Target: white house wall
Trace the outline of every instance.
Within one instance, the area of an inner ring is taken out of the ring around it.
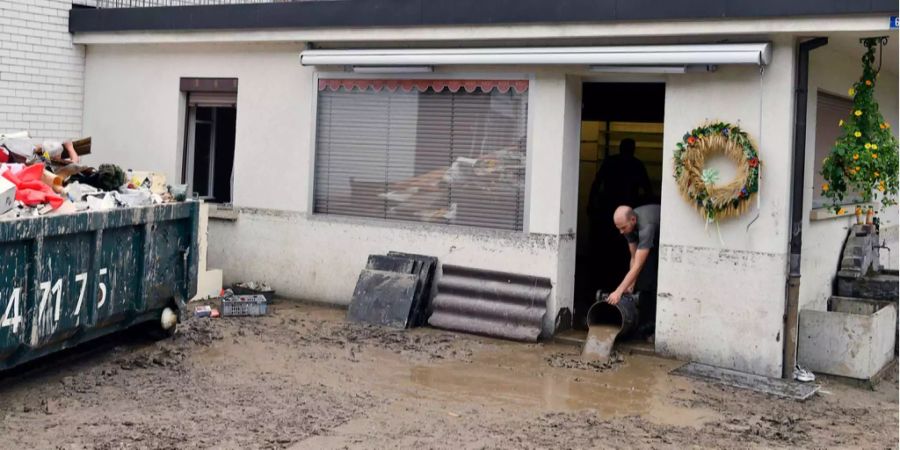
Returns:
[[[558,309],[572,307],[574,244],[576,197],[562,181],[566,176],[577,187],[578,125],[580,114],[580,81],[561,70],[541,69],[530,75],[529,108],[531,129],[528,143],[527,234],[312,215],[314,104],[314,69],[300,66],[297,58],[303,44],[239,44],[231,45],[90,45],[86,72],[85,131],[94,137],[94,161],[109,161],[127,168],[161,171],[172,181],[180,181],[184,104],[178,81],[182,77],[238,78],[233,204],[241,212],[236,222],[210,221],[209,267],[224,269],[225,283],[249,279],[265,279],[284,295],[339,304],[348,304],[357,278],[369,254],[395,250],[435,255],[444,263],[548,277],[554,285],[545,331],[552,331]],[[562,154],[573,164],[564,168]]]
[[[865,48],[858,44],[856,54],[836,50],[831,46],[825,46],[813,51],[810,58],[807,136],[806,144],[807,152],[804,199],[804,221],[800,294],[801,308],[823,310],[827,308],[827,301],[832,292],[832,284],[841,257],[840,253],[850,225],[856,220],[854,216],[809,221],[813,193],[820,186],[814,186],[814,176],[821,166],[821,161],[815,161],[816,133],[816,107],[819,90],[835,95],[848,97],[847,91],[861,76],[861,57]],[[898,116],[898,74],[886,66],[878,80],[875,93],[882,114],[892,126],[891,130],[897,136]],[[898,208],[894,206],[879,214],[882,220],[882,239],[886,241],[890,251],[882,250],[882,264],[891,269],[898,269]],[[897,43],[892,40],[884,50],[897,52]]]
[[[266,279],[283,295],[341,304],[348,304],[357,277],[368,255],[393,250],[431,254],[445,263],[549,277],[554,285],[545,331],[552,331],[557,311],[573,305],[581,81],[592,75],[572,68],[456,68],[455,74],[516,73],[530,78],[528,161],[525,232],[506,232],[312,215],[312,195],[315,70],[298,64],[302,42],[279,44],[215,44],[90,45],[87,53],[85,113],[85,133],[94,136],[94,161],[110,161],[128,168],[163,171],[172,180],[180,180],[184,97],[178,90],[180,77],[235,77],[239,79],[233,200],[240,213],[236,222],[210,221],[209,266],[224,269],[226,283],[246,279]],[[758,143],[763,166],[759,206],[738,218],[722,220],[718,233],[714,223],[707,227],[699,213],[682,198],[672,177],[664,177],[662,188],[662,222],[656,350],[673,356],[770,376],[781,374],[792,156],[795,41],[791,36],[762,38],[774,42],[772,61],[761,75],[757,67],[720,67],[717,72],[665,76],[664,173],[672,174],[672,151],[685,132],[707,121],[722,120],[742,125]],[[440,66],[434,76],[454,76]]]
[[[311,73],[299,67],[295,57],[303,46],[299,44],[204,46],[92,46],[88,49],[85,88],[85,133],[93,137],[93,153],[89,161],[113,162],[127,169],[161,171],[172,182],[180,182],[184,97],[179,90],[180,77],[239,78],[234,169],[234,201],[236,205],[299,211],[308,210],[307,169],[311,161],[310,144],[311,99],[314,91]]]
[[[677,357],[769,376],[781,376],[783,322],[787,260],[792,128],[793,119],[794,45],[792,37],[773,38],[773,59],[760,79],[759,69],[754,67],[722,67],[718,72],[670,76],[666,88],[663,173],[672,174],[672,153],[685,132],[707,121],[723,120],[742,126],[757,143],[763,164],[759,208],[754,205],[745,215],[720,222],[721,242],[715,224],[706,225],[700,214],[684,199],[672,176],[664,177],[662,188],[662,213],[656,342],[658,352]]]

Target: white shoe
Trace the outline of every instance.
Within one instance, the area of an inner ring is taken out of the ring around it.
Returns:
[[[815,376],[812,372],[797,365],[794,370],[793,375],[794,379],[801,382],[810,382],[815,381]]]

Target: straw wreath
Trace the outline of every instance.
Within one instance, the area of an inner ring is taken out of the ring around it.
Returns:
[[[722,122],[716,122],[699,127],[684,135],[682,142],[677,143],[674,155],[675,165],[674,175],[684,197],[693,204],[708,222],[740,215],[748,209],[750,199],[758,193],[760,162],[757,151],[746,132],[735,126]],[[734,179],[725,184],[718,184],[718,174],[716,170],[704,168],[706,156],[715,153],[722,153],[737,164],[737,173]]]

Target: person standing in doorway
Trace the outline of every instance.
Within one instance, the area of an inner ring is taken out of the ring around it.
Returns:
[[[628,138],[620,140],[618,155],[608,156],[596,174],[589,195],[587,211],[590,229],[590,257],[592,269],[598,276],[592,279],[591,292],[598,290],[610,291],[615,287],[627,270],[626,264],[628,257],[626,246],[620,243],[618,233],[609,220],[618,206],[625,205],[635,208],[654,195],[651,183],[646,169],[643,163],[635,157],[636,144],[634,139]]]
[[[623,204],[614,211],[613,220],[616,227],[628,242],[631,258],[628,272],[617,288],[608,297],[608,302],[614,305],[618,303],[624,294],[637,292],[639,296],[639,306],[640,322],[638,326],[638,333],[645,337],[653,336],[655,329],[656,298],[660,231],[660,205],[645,205],[635,209]]]
[[[618,155],[612,155],[605,159],[597,173],[593,182],[589,199],[589,205],[591,217],[599,222],[607,222],[609,215],[601,215],[603,209],[610,211],[620,205],[626,205],[633,208],[639,206],[643,199],[651,197],[654,193],[646,168],[641,160],[635,157],[636,143],[632,138],[621,139]]]

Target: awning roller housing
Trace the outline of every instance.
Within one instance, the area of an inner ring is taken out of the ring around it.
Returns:
[[[670,45],[635,46],[495,48],[396,49],[322,49],[306,50],[300,53],[300,64],[307,66],[337,65],[342,66],[419,66],[450,65],[610,65],[634,66],[649,65],[715,65],[738,64],[764,65],[769,63],[771,56],[771,44],[766,43],[740,44]]]

